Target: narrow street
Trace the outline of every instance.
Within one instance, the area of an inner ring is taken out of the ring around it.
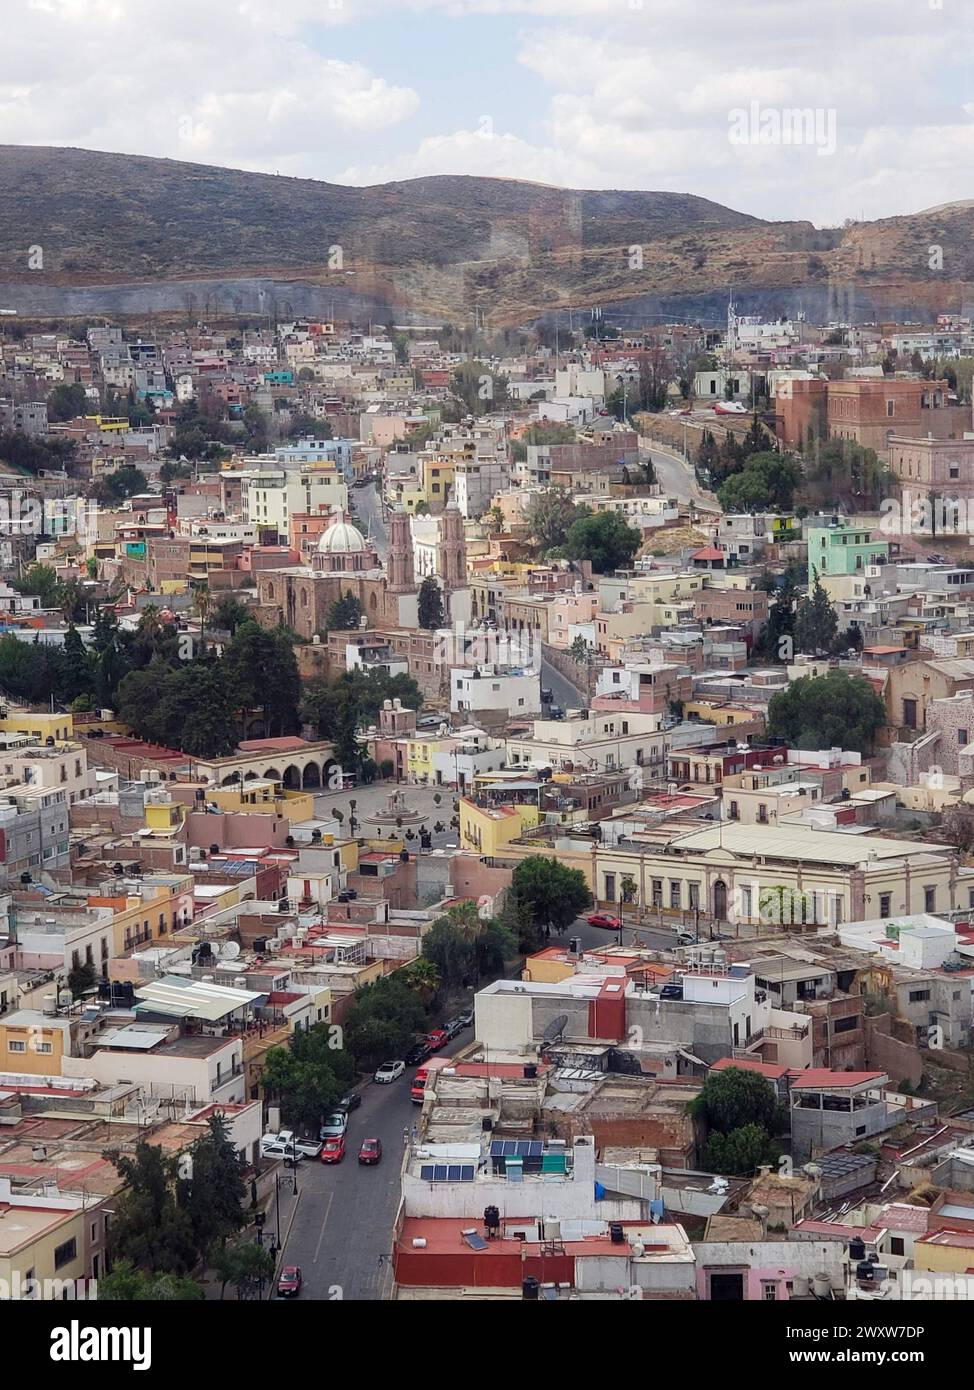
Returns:
[[[343,1299],[375,1301],[388,1298],[393,1278],[390,1261],[391,1237],[400,1198],[400,1175],[405,1133],[416,1123],[419,1108],[410,1101],[409,1085],[416,1068],[409,1068],[403,1078],[390,1085],[369,1084],[364,1090],[362,1106],[350,1113],[346,1155],[341,1163],[327,1166],[316,1159],[303,1159],[298,1166],[298,1203],[279,1263],[300,1266],[303,1277],[302,1298],[326,1301]],[[383,1143],[383,1157],[375,1168],[358,1164],[357,1157],[363,1139],[378,1137]]]

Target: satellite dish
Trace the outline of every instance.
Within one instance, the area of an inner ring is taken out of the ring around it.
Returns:
[[[220,955],[221,959],[230,960],[234,960],[239,957],[241,950],[240,944],[232,940],[225,943],[220,951]]]
[[[554,1018],[545,1028],[542,1041],[544,1043],[549,1043],[557,1041],[562,1038],[569,1021],[569,1016],[565,1013]]]

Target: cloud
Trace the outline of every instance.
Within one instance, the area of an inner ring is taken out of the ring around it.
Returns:
[[[16,80],[0,87],[0,124],[7,142],[65,144],[239,166],[305,173],[319,172],[325,159],[340,159],[349,146],[387,130],[417,112],[420,98],[412,87],[391,82],[361,64],[319,52],[302,28],[302,18],[346,20],[345,10],[332,10],[326,0],[313,6],[301,0],[272,5],[263,0],[169,0],[164,7],[142,0],[15,0],[11,15],[5,14],[5,72]]]
[[[966,6],[951,0],[936,10],[922,0],[819,0],[803,7],[790,0],[166,0],[4,0],[4,69],[0,81],[0,128],[9,142],[79,145],[360,183],[447,173],[481,174],[597,188],[655,188],[692,192],[767,217],[834,222],[850,215],[887,215],[969,196],[974,93],[967,70]],[[767,107],[835,112],[836,152],[822,157],[814,146],[734,144],[727,138],[733,111]],[[444,88],[455,95],[469,72],[472,90],[496,92],[490,128],[470,128],[476,117],[443,99]],[[399,51],[404,19],[410,33],[409,51]],[[492,38],[482,56],[475,39],[483,33]]]

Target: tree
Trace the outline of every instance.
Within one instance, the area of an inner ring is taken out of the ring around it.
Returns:
[[[325,632],[357,629],[364,614],[364,608],[361,602],[349,589],[342,598],[336,599],[329,609],[324,626]]]
[[[443,984],[449,987],[459,986],[476,976],[476,953],[473,935],[464,931],[461,925],[446,916],[437,920],[423,937],[422,946],[422,958],[434,967]]]
[[[48,417],[51,422],[59,423],[83,416],[88,407],[88,398],[84,387],[77,383],[68,384],[64,383],[56,386],[47,398]]]
[[[429,631],[434,631],[446,625],[446,617],[441,589],[437,577],[430,575],[423,579],[418,596],[418,622],[420,628]]]
[[[222,595],[213,612],[213,624],[217,629],[229,631],[231,637],[236,634],[237,629],[250,618],[249,609],[231,594]]]
[[[201,1253],[195,1244],[189,1214],[178,1206],[175,1195],[178,1176],[178,1160],[158,1146],[139,1141],[133,1156],[110,1150],[104,1156],[114,1165],[126,1188],[115,1200],[115,1214],[109,1230],[108,1250],[112,1260],[127,1260],[136,1268],[151,1274],[163,1273],[184,1274],[194,1267]]]
[[[797,649],[802,652],[814,654],[824,654],[830,652],[835,643],[838,627],[837,614],[816,572],[811,591],[808,596],[799,600],[795,617],[794,636]]]
[[[640,531],[630,526],[620,514],[612,512],[602,512],[583,517],[573,523],[568,532],[564,549],[568,559],[589,560],[597,573],[606,573],[630,565],[643,540]]]
[[[457,366],[454,370],[450,386],[455,411],[460,415],[480,416],[504,404],[508,396],[508,385],[507,378],[494,372],[487,364],[479,361],[468,361]]]
[[[544,943],[544,924],[536,919],[532,903],[518,894],[513,887],[507,891],[498,919],[499,924],[507,933],[518,953],[526,955],[541,949]],[[507,956],[513,955],[513,950]]]
[[[148,487],[148,481],[145,474],[134,465],[124,465],[99,479],[95,487],[95,495],[107,505],[111,505],[132,496],[145,493]]]
[[[232,701],[239,711],[262,709],[266,733],[276,730],[278,735],[294,732],[298,724],[298,708],[301,698],[301,683],[291,638],[282,630],[268,631],[249,619],[239,626],[222,659]]]
[[[865,678],[840,670],[831,670],[823,676],[801,678],[773,696],[768,706],[767,731],[769,736],[783,738],[793,746],[803,749],[839,747],[862,753],[871,753],[876,735],[886,722],[886,712],[883,702]]]
[[[213,1267],[221,1282],[221,1300],[228,1283],[235,1288],[238,1299],[251,1299],[259,1297],[263,1286],[274,1277],[275,1262],[267,1248],[252,1241],[245,1240],[219,1249],[214,1258]]]
[[[782,1126],[781,1108],[773,1087],[765,1078],[752,1071],[729,1066],[724,1070],[711,1072],[699,1094],[692,1104],[693,1113],[705,1120],[709,1128],[726,1134],[735,1129],[751,1124],[757,1124],[769,1134],[779,1133]]]
[[[94,682],[91,662],[81,638],[73,624],[70,624],[59,655],[57,696],[64,703],[69,703],[81,696],[90,695],[94,693]]]
[[[575,506],[568,492],[560,488],[550,488],[533,495],[525,511],[525,518],[535,539],[543,552],[563,545],[574,522],[588,514],[588,508]]]
[[[242,1157],[230,1139],[228,1126],[223,1114],[214,1114],[207,1120],[207,1132],[196,1140],[189,1149],[189,1176],[181,1179],[177,1191],[177,1196],[182,1208],[188,1215],[196,1248],[206,1256],[239,1230],[246,1222],[244,1207],[247,1191],[243,1176],[244,1167]]]
[[[97,975],[94,965],[85,962],[73,967],[69,973],[67,979],[68,986],[74,999],[79,998],[94,987],[97,981]]]
[[[774,1143],[768,1133],[758,1124],[749,1124],[733,1130],[726,1134],[715,1132],[709,1135],[703,1150],[703,1163],[706,1171],[735,1176],[752,1176],[761,1164],[775,1164],[780,1154],[780,1147]]]
[[[415,992],[395,973],[380,979],[356,992],[355,999],[346,1016],[344,1028],[344,1045],[361,1068],[372,1068],[389,1057],[401,1056],[419,1032],[425,1031],[427,1024],[425,1010]]]
[[[717,489],[718,499],[726,512],[754,512],[766,510],[788,510],[792,507],[795,490],[801,479],[801,471],[798,464],[790,455],[769,451],[752,454],[747,458],[743,470],[727,478]]]
[[[528,905],[537,923],[548,926],[557,933],[563,932],[571,922],[592,904],[592,895],[581,870],[570,869],[553,858],[538,855],[526,858],[516,868],[512,877],[512,887],[519,901]]]
[[[206,1297],[203,1289],[192,1277],[169,1274],[150,1274],[138,1269],[129,1260],[120,1260],[109,1273],[101,1276],[97,1282],[97,1301],[153,1301],[202,1301]]]
[[[282,1113],[288,1123],[302,1130],[315,1130],[352,1080],[349,1072],[350,1060],[336,1048],[329,1051],[330,1031],[324,1027],[324,1038],[302,1043],[302,1034],[292,1035],[290,1047],[272,1047],[268,1051],[262,1076],[262,1086],[280,1099]],[[324,1026],[317,1025],[308,1033],[315,1033]]]

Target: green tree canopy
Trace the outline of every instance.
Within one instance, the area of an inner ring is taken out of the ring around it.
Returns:
[[[436,577],[429,574],[421,583],[418,596],[418,617],[419,627],[428,631],[433,631],[445,626],[446,618],[441,587]]]
[[[640,531],[629,526],[621,514],[612,512],[602,512],[580,517],[569,528],[563,550],[569,559],[590,561],[595,572],[604,573],[629,566],[643,541]]]
[[[876,735],[887,721],[884,703],[864,677],[836,669],[822,676],[801,678],[773,696],[769,703],[767,729],[768,735],[782,738],[799,749],[814,749],[838,747],[863,753],[872,752]]]
[[[513,872],[512,887],[520,903],[528,905],[536,922],[542,926],[548,925],[555,932],[563,932],[575,918],[592,905],[592,895],[581,870],[571,869],[548,856],[534,855],[523,860]]]

